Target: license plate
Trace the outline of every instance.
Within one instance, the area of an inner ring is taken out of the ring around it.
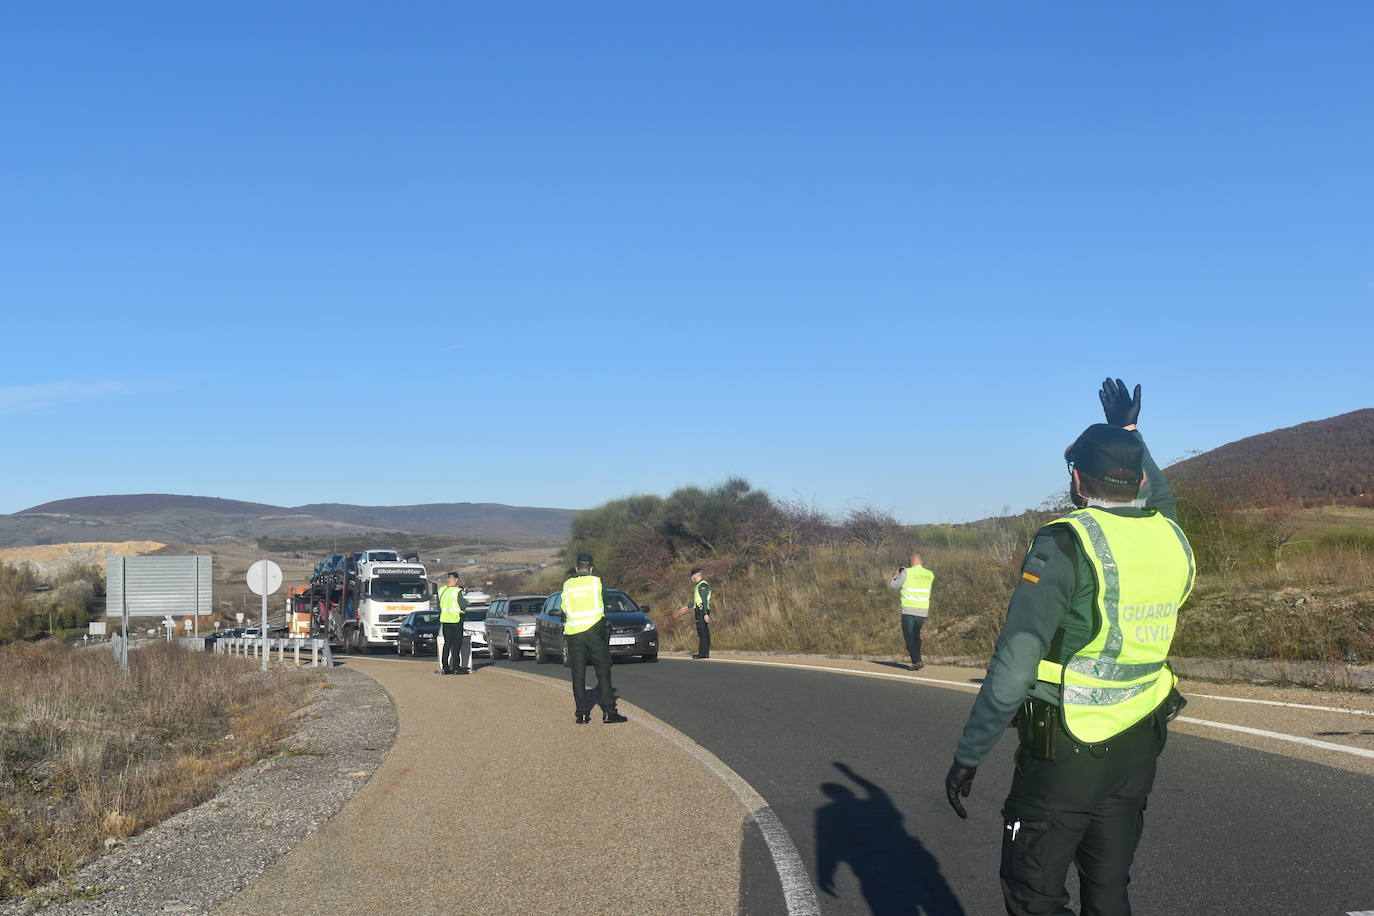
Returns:
[[[634,636],[611,636],[609,642],[610,645],[630,645],[634,644],[636,640]]]

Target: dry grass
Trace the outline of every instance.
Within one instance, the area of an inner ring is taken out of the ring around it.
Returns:
[[[54,641],[0,647],[0,682],[6,686],[0,705],[0,899],[64,876],[109,841],[118,841],[208,797],[223,775],[271,752],[285,730],[289,715],[304,702],[306,687],[299,678],[258,671],[250,661],[181,650],[161,643],[131,652],[129,677],[122,676],[108,651],[72,649]]]
[[[1193,657],[1236,657],[1359,663],[1374,661],[1374,551],[1357,540],[1330,536],[1292,550],[1278,569],[1264,562],[1229,571],[1202,570],[1196,590],[1181,615],[1174,654]],[[717,648],[847,655],[903,656],[897,594],[886,587],[893,566],[882,553],[858,544],[810,548],[785,566],[753,565],[711,577],[717,613],[713,619],[713,645]],[[930,618],[923,632],[926,653],[932,656],[989,657],[1002,625],[1020,557],[1008,565],[1003,552],[991,543],[978,546],[924,547],[925,564],[937,573]],[[675,570],[674,583],[635,598],[653,604],[665,648],[694,649],[696,637],[690,614],[674,615],[689,593],[686,569]]]
[[[900,629],[898,593],[887,586],[897,564],[883,552],[856,543],[813,547],[784,565],[749,565],[732,575],[713,576],[713,647],[803,653],[901,656],[904,652]],[[992,559],[986,550],[967,547],[924,548],[925,565],[937,572],[931,617],[923,633],[926,650],[933,655],[987,655],[1000,628],[1015,577],[1014,569]],[[696,636],[691,614],[675,615],[690,593],[686,568],[680,577],[681,586],[641,598],[661,610],[654,612],[666,648],[694,648]]]

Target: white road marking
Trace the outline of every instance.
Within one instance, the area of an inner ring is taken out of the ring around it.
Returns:
[[[1374,759],[1374,750],[1370,750],[1265,730],[1189,717],[1179,716],[1177,721],[1239,732],[1367,758]],[[745,664],[811,670],[867,677],[893,678],[911,682],[917,682],[977,690],[980,686],[961,682],[915,676],[814,665],[720,658],[710,662]],[[1330,707],[1309,707],[1316,709],[1340,712],[1349,711]],[[1273,701],[1255,701],[1268,703]]]
[[[1352,911],[1347,913],[1347,916],[1374,916],[1374,910],[1367,910],[1363,911]]]
[[[1233,702],[1257,704],[1282,707],[1351,714],[1355,715],[1374,716],[1374,711],[1344,708],[1269,700],[1201,694],[1189,692],[1187,696]],[[1374,911],[1368,911],[1370,916],[1374,916]]]
[[[768,848],[781,884],[789,916],[820,916],[820,910],[812,883],[793,840],[776,814],[761,795],[736,772],[708,750],[690,738],[638,707],[633,707],[636,713],[632,721],[641,724],[695,759],[727,786],[757,825]],[[500,674],[527,680],[558,689],[567,686],[564,681],[540,675],[531,675],[498,668]]]
[[[1286,742],[1296,743],[1329,751],[1334,751],[1374,759],[1374,750],[1344,745],[1244,726],[1210,721],[1183,716],[1179,716],[1176,721],[1234,731]]]

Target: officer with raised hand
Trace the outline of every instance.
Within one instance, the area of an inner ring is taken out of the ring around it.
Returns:
[[[1195,567],[1188,541],[1176,523],[1175,500],[1135,426],[1142,402],[1139,384],[1132,394],[1121,380],[1106,379],[1099,396],[1108,423],[1089,426],[1065,452],[1075,510],[1041,528],[1028,550],[988,672],[956,749],[945,783],[948,802],[962,819],[978,765],[1014,718],[1020,741],[1011,789],[1003,806],[1001,884],[1008,914],[1069,913],[1065,880],[1070,862],[1077,862],[1083,916],[1131,913],[1127,890],[1131,865],[1143,828],[1143,814],[1170,721],[1184,703],[1166,661],[1180,608],[1193,587]]]
[[[575,723],[583,724],[589,723],[591,706],[599,703],[602,709],[602,722],[609,724],[627,722],[627,718],[618,712],[612,680],[608,630],[604,615],[603,583],[594,575],[592,557],[586,553],[576,556],[575,575],[564,582],[561,597],[561,607],[564,615],[563,635],[567,641],[575,706]],[[589,659],[597,672],[598,684],[595,693],[588,692],[585,685],[585,672]]]

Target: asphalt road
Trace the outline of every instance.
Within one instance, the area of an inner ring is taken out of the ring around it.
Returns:
[[[973,697],[970,693],[911,683],[818,672],[665,658],[660,664],[618,663],[614,668],[617,692],[703,745],[747,780],[769,802],[793,838],[809,870],[825,914],[989,914],[1003,911],[996,878],[1002,826],[997,812],[1010,780],[1013,743],[1009,734],[980,769],[964,823],[948,809],[941,782]],[[1374,795],[1369,776],[1176,732],[1163,756],[1133,874],[1132,897],[1136,913],[1277,914],[1343,914],[1374,909]],[[747,837],[740,871],[745,913],[778,912],[777,884],[763,843]],[[567,680],[562,666],[480,660],[487,664]]]

